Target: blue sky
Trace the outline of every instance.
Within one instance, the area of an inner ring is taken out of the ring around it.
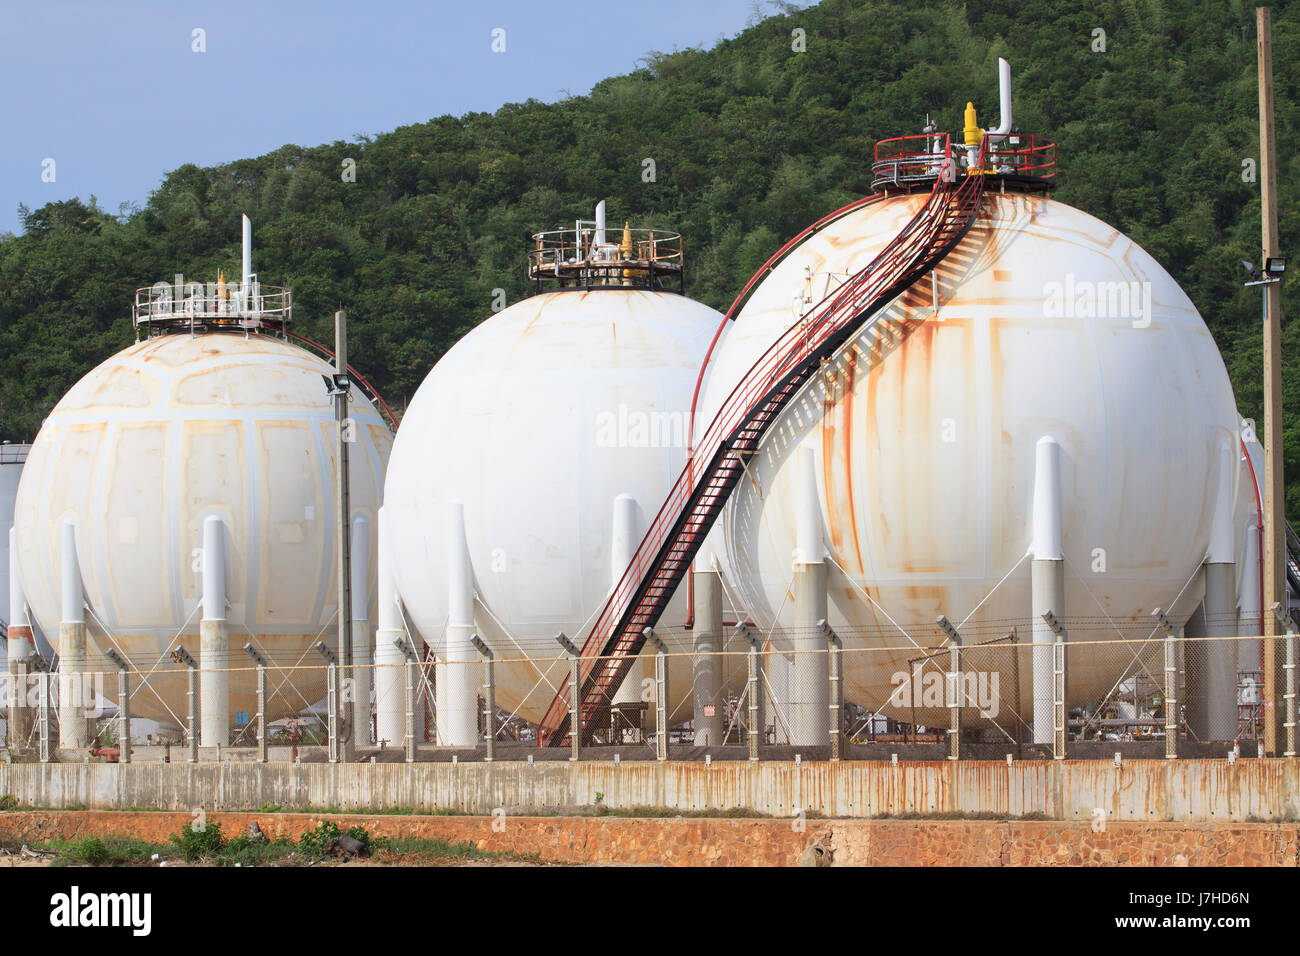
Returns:
[[[210,165],[265,153],[287,143],[307,146],[381,132],[448,113],[494,110],[508,102],[583,94],[605,76],[629,72],[648,51],[712,45],[774,9],[751,0],[612,0],[446,3],[436,0],[233,0],[221,3],[151,0],[0,0],[0,87],[6,91],[0,122],[0,231],[20,232],[17,207],[94,194],[104,210],[115,212],[124,200],[142,205],[167,172],[187,162]],[[505,29],[505,53],[491,51],[495,28]],[[193,52],[193,30],[203,29],[206,52]],[[43,181],[46,159],[54,159],[54,182]]]

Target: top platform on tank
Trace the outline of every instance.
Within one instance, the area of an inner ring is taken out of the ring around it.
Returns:
[[[142,328],[150,336],[168,334],[222,331],[259,332],[284,332],[291,323],[291,291],[285,288],[263,285],[253,277],[246,283],[205,283],[194,282],[175,284],[163,282],[137,290],[133,307],[133,322],[138,336]]]
[[[616,289],[639,289],[684,293],[684,240],[678,233],[654,229],[598,229],[594,223],[578,222],[573,230],[558,230],[534,234],[528,257],[528,278],[535,282],[539,292],[549,288],[583,290]]]
[[[988,177],[986,188],[1013,189],[1024,192],[1047,192],[1055,187],[1057,144],[1045,138],[1013,132],[1008,134],[985,133],[977,151],[970,147],[954,146],[955,175],[982,175]],[[939,133],[929,132],[877,141],[872,169],[872,191],[884,193],[931,189],[944,164],[941,144],[946,137]]]

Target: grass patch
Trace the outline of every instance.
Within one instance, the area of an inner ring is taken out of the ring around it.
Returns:
[[[452,843],[435,839],[409,837],[389,838],[382,837],[374,839],[371,846],[379,863],[398,857],[413,855],[422,858],[446,861],[471,860],[537,860],[536,855],[526,855],[505,851],[493,851],[479,850],[474,843],[467,841]]]

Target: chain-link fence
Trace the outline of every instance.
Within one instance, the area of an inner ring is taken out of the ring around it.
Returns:
[[[1294,755],[1296,637],[1187,637],[1162,624],[1144,639],[1098,639],[1081,620],[1066,620],[1043,642],[1024,626],[945,634],[925,646],[914,641],[865,645],[859,635],[820,627],[759,632],[743,628],[717,652],[693,651],[689,635],[665,635],[622,662],[617,692],[592,700],[590,676],[599,657],[495,657],[485,644],[476,659],[343,666],[336,662],[206,668],[174,662],[160,675],[188,690],[167,700],[175,720],[141,719],[134,702],[157,692],[157,673],[131,668],[48,674],[34,661],[11,663],[6,692],[9,748],[52,759],[71,748],[104,759],[130,760],[130,748],[187,747],[192,760],[245,751],[254,759],[349,759],[393,750],[414,759],[439,759],[437,747],[469,760],[572,756],[576,735],[578,756],[617,753],[622,759],[751,759],[799,754],[806,759],[1023,759],[1139,757]],[[581,730],[548,740],[538,722],[558,697]],[[216,726],[200,712],[233,685],[256,691],[226,698],[228,713]],[[305,700],[302,687],[326,688],[319,699]],[[584,694],[572,695],[573,674]]]

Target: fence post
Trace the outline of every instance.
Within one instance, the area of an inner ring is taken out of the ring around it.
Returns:
[[[404,663],[405,705],[405,725],[404,738],[405,760],[409,764],[415,762],[417,749],[416,744],[415,705],[417,690],[416,663],[409,659]]]
[[[1056,640],[1052,647],[1053,677],[1053,758],[1057,760],[1066,759],[1067,744],[1066,669],[1066,647],[1067,632],[1053,612],[1049,611],[1042,614],[1042,618],[1055,634]]]
[[[413,764],[417,757],[415,707],[417,690],[416,671],[418,659],[410,647],[400,638],[394,638],[392,644],[397,648],[403,659],[405,706],[404,739],[405,761]]]
[[[472,635],[470,640],[483,658],[485,674],[484,734],[485,740],[485,762],[493,762],[495,753],[495,723],[496,715],[495,700],[494,655],[478,635]]]
[[[258,761],[262,763],[268,763],[267,714],[267,701],[266,668],[264,664],[259,664],[257,670],[258,725]]]
[[[118,710],[119,763],[130,764],[130,743],[131,731],[129,683],[129,665],[117,651],[110,648],[106,655],[118,668]]]
[[[1178,755],[1178,724],[1176,634],[1173,626],[1161,608],[1156,608],[1152,613],[1165,633],[1164,646],[1164,677],[1163,686],[1165,721],[1165,759],[1176,759]]]
[[[328,759],[330,763],[339,763],[341,757],[339,744],[338,723],[338,663],[332,660],[327,666],[327,699]]]
[[[172,661],[187,667],[187,720],[188,750],[187,763],[198,763],[198,700],[197,661],[179,644],[170,654]]]
[[[579,649],[561,632],[556,635],[556,640],[570,657],[569,704],[569,732],[571,743],[570,762],[580,761],[582,729],[581,725],[579,672],[580,656]]]
[[[960,654],[962,640],[960,634],[944,615],[937,617],[937,623],[950,640],[949,655],[949,668],[947,689],[949,697],[950,721],[947,759],[955,761],[960,759],[961,709],[964,702],[964,685],[962,677]]]
[[[667,760],[668,754],[668,676],[665,652],[667,648],[649,626],[642,630],[648,641],[652,643],[656,649],[655,658],[655,694],[656,760],[661,761]]]
[[[327,701],[328,759],[330,763],[338,763],[341,757],[339,744],[338,725],[338,658],[334,651],[323,640],[317,642],[314,647],[327,663]]]
[[[749,761],[756,762],[759,758],[759,745],[762,732],[762,713],[759,680],[758,638],[751,632],[747,626],[742,624],[741,628],[749,642],[750,648],[747,657],[747,687],[746,692],[748,696],[747,737]]]
[[[39,757],[41,763],[49,763],[51,759],[51,673],[43,667],[45,662],[41,661],[42,669],[37,675],[39,699],[38,712],[39,731],[38,735]],[[38,656],[36,660],[41,660]]]
[[[824,618],[817,623],[825,635],[827,643],[829,695],[829,727],[830,761],[840,761],[844,747],[842,740],[843,718],[842,643]]]
[[[258,727],[257,736],[258,762],[267,763],[266,690],[266,669],[267,663],[250,641],[244,645],[244,650],[253,660],[256,666],[257,713]]]
[[[1284,650],[1285,658],[1284,667],[1285,681],[1284,701],[1285,705],[1285,720],[1283,725],[1285,733],[1285,757],[1292,758],[1296,756],[1297,688],[1296,670],[1297,662],[1297,631],[1294,623],[1286,613],[1281,602],[1276,602],[1269,608],[1283,629],[1285,644]]]

